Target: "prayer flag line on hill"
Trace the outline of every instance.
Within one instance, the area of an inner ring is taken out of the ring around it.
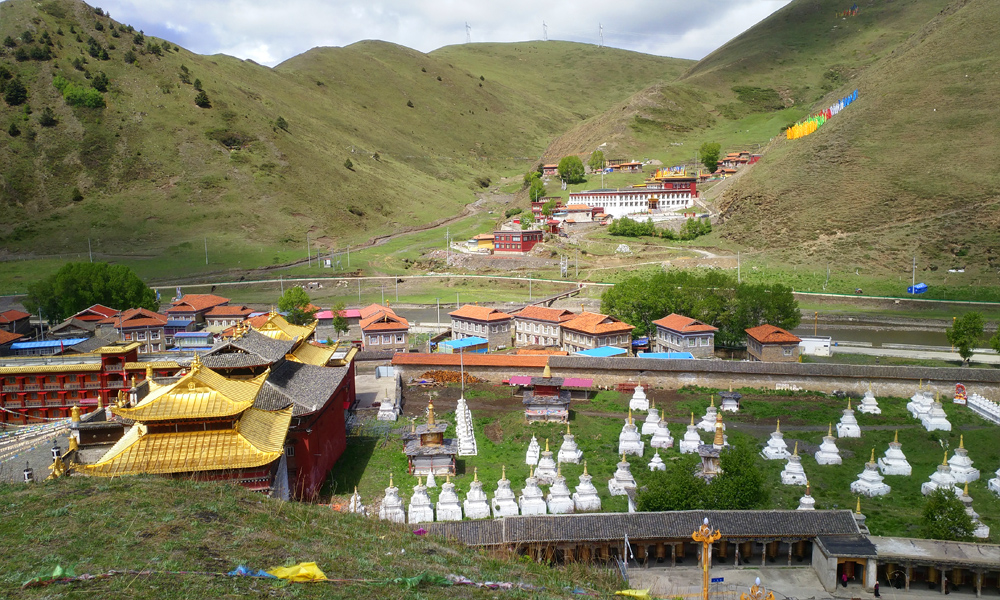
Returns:
[[[831,106],[827,109],[798,122],[794,125],[786,129],[786,138],[790,140],[804,137],[814,132],[820,127],[829,119],[851,104],[858,96],[858,91],[856,90],[850,94]]]

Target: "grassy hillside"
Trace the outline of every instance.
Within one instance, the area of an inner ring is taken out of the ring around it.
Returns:
[[[576,565],[559,570],[502,555],[486,555],[437,539],[412,535],[411,528],[334,512],[327,506],[271,501],[241,488],[160,478],[130,478],[107,480],[73,478],[33,485],[0,485],[0,532],[5,542],[4,569],[0,579],[5,598],[50,598],[62,595],[167,599],[260,596],[287,598],[356,598],[366,596],[382,598],[469,598],[482,596],[473,587],[421,587],[418,592],[385,580],[428,573],[435,575],[459,574],[481,583],[485,580],[523,582],[546,587],[552,597],[561,597],[564,586],[580,586],[606,594],[614,582],[607,573]],[[290,584],[275,580],[211,576],[244,565],[255,570],[312,561],[330,578],[348,580],[336,583]],[[19,589],[22,583],[37,576],[51,575],[57,565],[75,570],[76,575],[105,573],[110,570],[150,570],[154,573],[121,575],[62,586]]]
[[[764,160],[728,191],[721,204],[727,218],[724,234],[732,240],[783,255],[791,264],[825,261],[835,256],[874,268],[907,273],[915,253],[919,268],[939,281],[948,269],[965,267],[965,274],[952,274],[951,285],[996,285],[1000,259],[997,231],[1000,224],[1000,175],[982,162],[1000,151],[1000,129],[995,124],[995,99],[1000,92],[996,63],[1000,56],[1000,9],[989,0],[956,1],[915,35],[850,83],[860,91],[859,100],[807,138],[778,142]]]
[[[137,44],[132,32],[77,0],[4,1],[0,38],[11,37],[13,47],[0,46],[0,63],[28,89],[27,103],[11,106],[0,101],[0,172],[0,219],[11,226],[0,233],[0,252],[45,254],[80,252],[90,239],[103,253],[181,254],[207,237],[244,267],[281,262],[304,247],[306,233],[322,247],[341,246],[456,214],[486,181],[531,167],[553,136],[664,73],[677,74],[686,62],[625,52],[614,53],[617,70],[606,77],[590,79],[591,93],[585,100],[564,93],[573,72],[582,73],[600,49],[567,43],[530,51],[533,69],[561,73],[552,87],[525,86],[526,77],[513,69],[468,71],[458,59],[476,45],[451,48],[439,57],[380,42],[361,42],[345,48],[317,48],[272,69],[226,56],[201,56],[150,37]],[[110,79],[104,108],[70,107],[51,83],[57,74],[86,90],[101,71]],[[43,46],[36,39],[48,32],[54,59],[20,61],[16,53]],[[211,101],[210,109],[195,106],[197,78]],[[48,107],[57,122],[46,127],[38,121]],[[107,58],[89,56],[90,37]],[[513,54],[531,47],[514,43],[503,51]],[[124,62],[128,51],[137,55],[134,65]],[[12,123],[21,134],[7,134]],[[36,41],[21,39],[27,30]],[[481,59],[468,59],[469,70]],[[277,127],[279,115],[288,129]],[[158,55],[149,44],[163,48]]]

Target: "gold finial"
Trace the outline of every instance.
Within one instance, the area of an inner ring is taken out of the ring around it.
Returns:
[[[715,432],[715,436],[713,442],[714,445],[718,446],[722,446],[725,444],[725,440],[723,432],[723,426],[721,413],[717,413],[716,417]]]
[[[919,389],[922,390],[922,379],[920,379],[919,382]]]
[[[446,473],[446,483],[450,483],[450,473]]]
[[[895,430],[894,441],[894,443],[898,443],[898,430]]]
[[[146,366],[145,377],[147,381],[151,381],[153,377],[153,370],[151,364],[147,364]]]
[[[428,401],[427,420],[427,425],[431,425],[435,424],[434,408],[431,400]]]
[[[502,475],[501,479],[503,480],[506,479],[505,470],[505,465],[503,465],[502,468]]]
[[[418,477],[418,487],[422,486],[422,478],[419,474]]]
[[[136,386],[136,378],[134,374],[131,377],[130,381],[131,385],[131,388],[135,388]]]
[[[622,454],[622,461],[623,463],[627,462],[626,458],[626,454],[624,451]]]
[[[551,370],[549,365],[547,361],[544,367],[542,377],[545,378],[551,378]]]
[[[794,456],[798,456],[797,452],[798,446],[798,441],[796,441],[794,446],[793,455]]]
[[[545,451],[548,452],[549,450],[549,440],[550,439],[546,438],[545,443]]]
[[[69,441],[69,445],[68,447],[69,451],[74,451],[78,449],[78,444],[77,440],[75,436],[70,436]]]
[[[870,381],[869,380],[868,386],[868,390],[871,391],[872,391],[872,385]]]
[[[81,413],[80,408],[75,404],[71,409],[71,421],[76,423],[80,423],[80,417]]]
[[[966,482],[964,486],[963,494],[964,496],[968,496],[969,495],[968,490],[968,482]]]
[[[654,409],[655,407],[655,402],[651,397],[650,402],[650,409]]]
[[[478,481],[478,467],[474,467],[474,481]]]
[[[710,407],[714,407],[714,393],[710,398]]]
[[[811,487],[809,482],[807,479],[806,484],[806,496],[811,496]]]
[[[873,447],[871,451],[870,462],[873,463],[875,462],[874,453],[875,451]]]
[[[780,432],[780,419],[777,419],[776,426],[776,432]]]
[[[570,432],[570,426],[569,422],[567,422],[566,427],[566,434],[568,435],[572,434]]]
[[[944,453],[944,458],[942,464],[943,466],[947,466],[948,465],[947,458],[947,450],[945,450]]]
[[[98,394],[97,401],[97,410],[101,410],[104,408],[103,403],[103,398],[99,395]]]
[[[851,400],[849,397],[848,401],[848,405],[847,409],[850,410],[852,409],[851,404]]]
[[[693,426],[694,426],[694,412],[692,412],[691,415],[691,420],[690,425]]]
[[[829,425],[828,430],[828,437],[832,437],[832,421]]]
[[[859,495],[857,498],[856,510],[856,514],[861,514],[860,499]]]
[[[561,477],[561,463],[558,463],[557,466],[557,476]]]
[[[730,382],[729,391],[732,392],[733,390],[733,385],[732,381]]]
[[[588,473],[587,461],[584,461],[584,469],[583,474],[585,475],[589,474]]]
[[[273,304],[269,313],[269,319],[275,317],[279,314],[278,313],[275,306]]]
[[[391,489],[393,486],[393,475],[394,474],[390,473],[390,477],[389,486]]]
[[[534,477],[534,467],[532,466],[530,467],[529,468],[529,479]]]
[[[961,435],[960,436],[960,445],[959,447],[960,449],[964,449],[964,434],[963,434]]]
[[[632,416],[632,412],[631,408],[629,408],[628,417],[628,425],[632,425],[633,423]]]
[[[355,486],[354,489],[354,494],[357,495],[358,493],[357,486]]]
[[[415,433],[415,421],[413,420],[411,420],[411,433]]]

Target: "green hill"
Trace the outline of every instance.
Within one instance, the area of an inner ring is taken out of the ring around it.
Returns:
[[[418,591],[387,580],[429,573],[438,577],[456,573],[477,582],[498,581],[524,582],[559,592],[566,586],[587,588],[602,595],[612,593],[615,574],[579,565],[551,568],[509,555],[480,553],[440,539],[412,534],[413,528],[331,511],[329,506],[270,500],[235,486],[149,477],[106,480],[74,478],[31,485],[0,484],[0,533],[5,543],[4,568],[0,578],[5,598],[50,598],[63,595],[168,600],[186,598],[257,597],[336,598],[480,598],[483,593],[470,586],[440,587],[423,585]],[[342,581],[292,585],[282,581],[217,576],[241,566],[265,570],[301,562],[315,562],[328,578]],[[119,571],[118,575],[65,585],[20,589],[22,584],[35,577],[50,576],[57,565],[81,575]]]
[[[690,62],[568,43],[456,46],[429,55],[384,42],[362,42],[343,48],[315,48],[272,69],[226,56],[201,56],[154,38],[136,39],[133,31],[75,0],[4,1],[0,38],[10,37],[13,45],[0,49],[0,64],[28,89],[27,102],[12,107],[0,101],[0,121],[6,142],[0,145],[0,219],[11,226],[0,232],[0,249],[13,253],[79,252],[91,237],[106,252],[165,254],[181,250],[207,236],[245,266],[283,261],[290,251],[301,251],[307,233],[322,247],[340,246],[455,215],[487,181],[532,167],[552,137],[652,81],[678,75]],[[52,83],[57,75],[86,90],[101,72],[110,79],[103,109],[68,106]],[[481,70],[491,52],[501,56],[530,55],[531,70],[553,74],[551,85],[510,65]],[[37,39],[48,33],[53,59],[20,61],[17,54],[46,46]],[[586,73],[589,63],[611,59],[618,67],[600,78]],[[211,101],[211,108],[195,106],[197,78]],[[576,78],[588,83],[590,94],[568,94]],[[49,108],[56,122],[47,128],[38,121]],[[89,55],[91,47],[105,51],[107,60]],[[135,54],[135,64],[125,63],[126,52]],[[7,135],[12,124],[21,134]],[[26,30],[35,41],[21,39]],[[280,116],[288,129],[277,127]]]

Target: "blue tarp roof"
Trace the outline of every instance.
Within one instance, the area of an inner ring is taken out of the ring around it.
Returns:
[[[11,350],[59,347],[61,346],[68,348],[89,339],[90,338],[68,338],[70,339],[40,341],[18,342],[11,344]]]
[[[572,353],[576,356],[601,357],[608,357],[619,356],[627,354],[627,350],[612,346],[606,346]]]
[[[632,345],[633,347],[640,346],[644,346],[648,344],[649,342],[649,338],[647,337],[642,337],[636,339],[632,341]]]
[[[914,286],[909,286],[907,289],[907,293],[914,294],[918,294],[926,292],[928,288],[927,284],[923,283],[919,283]]]
[[[206,331],[193,331],[191,332],[185,331],[181,332],[177,332],[174,336],[176,338],[186,338],[207,337],[211,337],[214,335],[210,332]]]
[[[693,359],[694,357],[692,353],[688,352],[641,352],[637,354],[639,358],[664,359]]]
[[[452,348],[463,348],[480,345],[488,344],[488,340],[486,338],[478,337],[469,337],[458,340],[448,340],[440,342],[441,345],[446,345]]]
[[[169,319],[166,324],[166,327],[185,327],[189,325],[193,320],[179,319]]]

